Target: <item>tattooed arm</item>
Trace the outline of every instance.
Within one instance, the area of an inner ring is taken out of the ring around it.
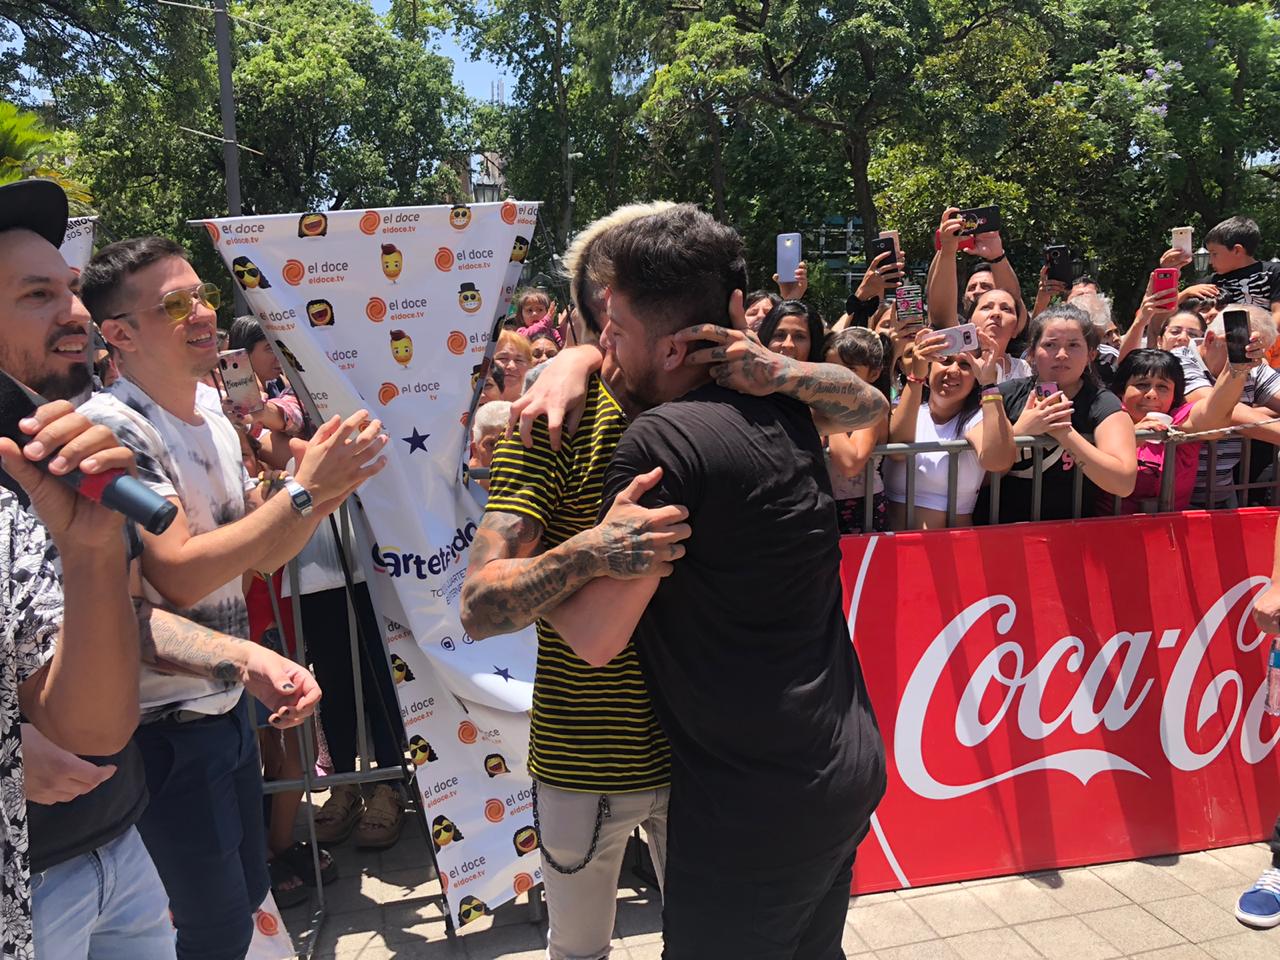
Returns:
[[[779,392],[809,405],[820,434],[844,433],[877,423],[888,415],[888,404],[882,394],[851,371],[837,364],[799,362],[766,349],[754,334],[704,323],[676,333],[677,342],[710,341],[716,345],[691,352],[685,358],[686,364],[710,364],[709,371],[718,384],[757,397]]]
[[[635,480],[626,494],[620,495],[601,523],[540,554],[536,553],[544,531],[540,523],[524,515],[499,511],[486,512],[473,542],[461,599],[461,615],[464,628],[475,640],[517,630],[552,611],[591,580],[600,577],[623,579],[667,576],[672,562],[684,554],[681,542],[690,535],[685,508],[674,506],[646,509],[635,502],[662,476],[659,468]]]

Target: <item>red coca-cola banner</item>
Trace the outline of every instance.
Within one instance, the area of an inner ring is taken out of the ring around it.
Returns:
[[[859,853],[853,890],[864,892],[1202,849],[1263,839],[1280,813],[1280,721],[1264,713],[1266,641],[1249,616],[1271,570],[1276,517],[1273,511],[1254,509],[846,538],[842,571],[852,632],[885,739],[889,770],[888,791]]]

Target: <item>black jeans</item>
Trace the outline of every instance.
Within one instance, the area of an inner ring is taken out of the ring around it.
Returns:
[[[762,870],[748,873],[715,868],[713,864],[682,859],[676,846],[671,848],[666,867],[663,896],[664,960],[704,960],[723,957],[738,960],[843,960],[842,937],[849,901],[852,869],[857,842],[852,840],[822,859],[778,869],[762,864]]]
[[[352,641],[359,647],[364,708],[374,755],[380,768],[402,765],[404,755],[402,726],[399,722],[399,707],[383,650],[382,633],[365,584],[355,584],[354,604],[365,642],[348,637],[348,618],[345,588],[340,588],[302,595],[301,606],[306,651],[323,694],[319,712],[335,773],[354,772],[357,732],[351,649]],[[379,705],[379,693],[386,704],[386,714]]]

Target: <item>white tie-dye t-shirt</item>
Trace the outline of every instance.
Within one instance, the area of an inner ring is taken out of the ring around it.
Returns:
[[[196,409],[204,422],[194,426],[168,413],[133,383],[121,377],[105,392],[96,393],[77,409],[91,420],[109,426],[120,440],[134,452],[140,480],[163,497],[177,497],[184,510],[190,534],[195,537],[241,519],[246,513],[246,492],[251,485],[241,459],[239,437],[223,412],[217,390],[200,383],[197,387]],[[141,684],[141,706],[145,720],[182,710],[206,714],[222,714],[235,705],[241,694],[241,685],[192,677],[167,675],[144,669]],[[241,580],[238,575],[187,609],[175,608],[144,580],[147,598],[154,604],[217,631],[247,641],[249,630]]]

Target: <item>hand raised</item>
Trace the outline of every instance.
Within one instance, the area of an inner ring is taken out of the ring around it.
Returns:
[[[699,324],[676,332],[676,342],[692,343],[709,341],[716,345],[687,353],[685,360],[686,365],[710,364],[709,372],[718,384],[748,395],[763,396],[774,392],[780,384],[788,360],[763,346],[755,333],[709,324]]]

